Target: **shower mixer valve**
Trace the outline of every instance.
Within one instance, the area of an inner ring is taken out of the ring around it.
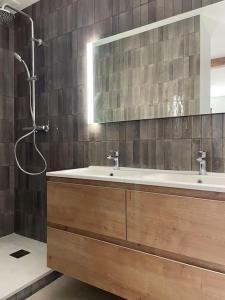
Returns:
[[[50,128],[48,123],[47,125],[40,125],[29,127],[25,127],[21,130],[26,131],[31,131],[35,129],[36,132],[45,132],[45,133],[49,132]]]

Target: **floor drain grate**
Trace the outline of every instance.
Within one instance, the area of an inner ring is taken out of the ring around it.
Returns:
[[[10,254],[10,256],[11,256],[18,259],[23,257],[31,253],[25,250],[22,249],[15,252]]]

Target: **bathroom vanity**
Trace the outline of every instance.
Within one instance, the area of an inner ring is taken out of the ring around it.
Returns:
[[[173,172],[124,168],[114,171],[110,168],[104,167],[91,167],[89,168],[48,173],[48,267],[107,291],[128,299],[191,300],[225,300],[225,174],[209,174],[201,177],[194,172]]]

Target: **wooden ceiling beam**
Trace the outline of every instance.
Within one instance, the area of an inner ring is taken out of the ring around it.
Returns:
[[[222,58],[216,58],[211,60],[211,67],[213,68],[225,66],[225,57],[220,57]]]

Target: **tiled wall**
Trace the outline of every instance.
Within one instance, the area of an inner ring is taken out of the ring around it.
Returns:
[[[98,125],[98,129],[95,128],[89,142],[89,161],[91,165],[105,165],[111,163],[106,161],[106,156],[110,149],[119,149],[121,156],[121,165],[124,166],[159,169],[188,170],[198,170],[198,164],[196,160],[200,149],[207,151],[207,171],[220,172],[225,172],[225,131],[224,129],[225,119],[223,115],[217,114],[218,115],[199,116],[176,118],[172,118],[115,123],[111,123],[103,125]]]
[[[94,113],[95,121],[99,123],[110,122],[161,118],[179,116],[196,115],[200,113],[200,82],[199,78],[200,72],[200,17],[196,16],[164,26],[96,47],[94,49]]]
[[[0,237],[8,234],[14,232],[14,163],[12,154],[13,152],[14,130],[14,79],[13,72],[14,67],[13,48],[14,34],[13,30],[0,25]]]
[[[181,169],[196,168],[195,159],[196,153],[202,146],[205,150],[209,150],[209,170],[224,171],[223,138],[223,116],[219,115],[215,117],[201,117],[130,122],[109,124],[99,126],[93,125],[89,129],[86,120],[85,63],[86,43],[92,39],[101,38],[161,19],[185,11],[218,1],[200,0],[69,0],[42,0],[26,10],[35,18],[36,36],[44,38],[47,46],[38,48],[37,53],[37,71],[39,78],[37,90],[37,104],[38,124],[50,121],[51,130],[48,135],[40,134],[38,142],[48,161],[48,170],[55,170],[86,166],[90,164],[108,164],[105,158],[107,150],[119,147],[121,155],[121,163],[125,166],[134,166]],[[46,176],[28,177],[17,171],[16,180],[16,191],[15,228],[18,233],[41,240],[46,240]],[[29,115],[28,97],[26,77],[22,68],[16,63],[15,90],[16,116],[16,136],[20,135],[22,126],[32,124]],[[15,29],[15,48],[28,61],[29,55],[27,44],[29,39],[27,23],[22,19],[18,19]],[[40,167],[40,162],[34,154],[31,141],[27,141],[20,150],[23,163],[29,169],[35,162],[36,168]]]

